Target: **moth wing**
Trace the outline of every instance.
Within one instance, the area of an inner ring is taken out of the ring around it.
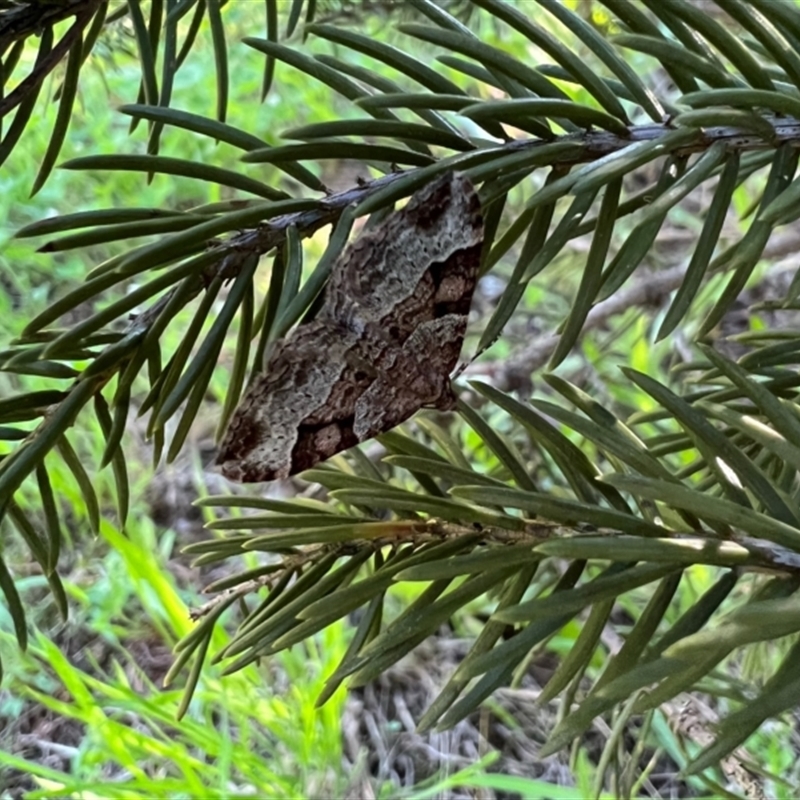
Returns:
[[[446,173],[415,193],[404,208],[391,214],[381,223],[353,241],[333,267],[327,290],[324,314],[360,333],[365,321],[387,319],[394,323],[399,338],[404,339],[417,325],[438,315],[435,306],[440,295],[451,304],[458,297],[465,301],[467,313],[477,273],[477,263],[473,255],[476,247],[478,254],[483,237],[483,225],[478,197],[469,179],[461,173]],[[452,260],[465,250],[470,252],[470,258]],[[454,275],[453,264],[460,267]]]
[[[286,477],[299,470],[293,463],[293,452],[298,443],[303,426],[324,424],[343,410],[336,411],[330,404],[330,396],[341,376],[343,362],[330,351],[338,345],[325,321],[315,321],[301,327],[289,338],[277,342],[265,371],[257,377],[236,409],[220,446],[217,461],[226,477],[243,482],[263,481]],[[357,399],[354,395],[350,403],[353,408]],[[346,406],[347,397],[338,401]]]
[[[315,321],[300,327],[289,339],[279,341],[264,373],[252,384],[234,415],[222,443],[218,460],[226,477],[241,481],[260,481],[284,478],[403,422],[423,406],[450,409],[456,404],[449,376],[458,359],[480,259],[483,225],[478,197],[467,176],[448,172],[413,194],[406,206],[354,241],[334,264],[321,311]]]
[[[452,314],[421,324],[401,347],[386,355],[383,370],[356,402],[353,429],[358,441],[369,439],[402,423],[423,407],[447,410],[454,408],[456,400],[450,381],[450,374],[458,360],[466,327],[466,317]],[[430,358],[433,352],[437,358]]]

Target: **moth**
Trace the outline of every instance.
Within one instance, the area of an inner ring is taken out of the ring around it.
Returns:
[[[245,483],[285,478],[311,467],[337,453],[399,425],[423,407],[450,411],[457,402],[449,379],[460,355],[480,260],[484,228],[479,200],[471,182],[464,174],[453,172],[442,175],[412,195],[408,203],[348,245],[332,268],[321,309],[315,318],[275,343],[263,372],[254,380],[236,410],[220,445],[217,460],[225,477]]]

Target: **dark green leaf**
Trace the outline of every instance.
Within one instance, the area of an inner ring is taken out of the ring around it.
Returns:
[[[60,438],[56,445],[65,463],[74,477],[83,498],[86,508],[86,512],[92,532],[98,536],[100,528],[100,513],[98,500],[91,480],[84,467],[80,458],[65,435]]]
[[[286,195],[258,181],[233,171],[195,161],[156,155],[136,155],[108,154],[81,157],[70,160],[60,165],[62,169],[75,170],[93,170],[108,171],[113,170],[151,172],[182,176],[226,186],[275,201],[284,199]]]
[[[222,3],[218,0],[206,0],[209,24],[213,46],[215,67],[217,96],[216,111],[217,119],[221,122],[225,121],[227,113],[229,84],[227,47],[225,37],[225,28],[221,16]]]
[[[184,371],[169,395],[160,403],[155,422],[155,427],[163,427],[167,420],[173,415],[195,385],[199,385],[201,376],[206,379],[210,378],[210,373],[206,375],[209,365],[214,366],[228,328],[246,293],[251,290],[251,281],[258,264],[258,256],[250,256],[244,263],[209,331],[191,363]]]
[[[719,241],[720,233],[730,206],[730,201],[738,180],[740,160],[737,153],[729,155],[717,185],[701,232],[694,249],[686,274],[658,331],[657,340],[661,340],[674,330],[683,318],[699,289],[715,249]]]
[[[514,98],[516,99],[483,102],[463,108],[460,112],[463,116],[480,121],[486,119],[493,119],[514,124],[520,120],[529,117],[565,118],[589,130],[594,126],[605,129],[624,137],[628,137],[630,132],[627,126],[618,119],[607,113],[568,100]]]
[[[458,404],[458,411],[468,424],[478,435],[484,444],[497,458],[509,472],[518,486],[524,490],[536,491],[536,485],[522,461],[521,457],[512,444],[483,419],[471,406],[459,399]]]
[[[266,0],[266,33],[268,41],[278,42],[278,5],[277,0]],[[275,67],[275,59],[271,57],[267,57],[265,64],[264,73],[262,81],[261,96],[262,103],[266,98],[273,82]]]
[[[491,69],[497,69],[525,86],[536,94],[547,98],[568,99],[564,92],[540,73],[501,50],[484,43],[477,39],[454,31],[447,31],[413,23],[408,23],[397,26],[403,33],[440,46],[451,52],[461,53],[476,60]]]
[[[60,553],[62,535],[56,503],[48,473],[43,463],[39,463],[35,471],[45,522],[45,527],[47,536],[46,561],[44,565],[47,576],[53,574],[56,570]]]
[[[351,206],[343,211],[332,231],[327,247],[314,270],[297,293],[287,298],[287,302],[278,309],[278,315],[272,333],[274,340],[283,337],[312,303],[322,290],[326,283],[334,264],[344,249],[355,219],[355,209]],[[291,275],[291,266],[287,269]]]
[[[570,313],[564,325],[557,345],[550,360],[548,368],[553,369],[559,365],[572,349],[577,341],[592,305],[601,287],[603,268],[609,248],[619,205],[622,182],[621,178],[615,178],[606,187],[597,221],[596,232],[593,236],[580,284],[575,296]]]
[[[431,156],[414,151],[388,146],[336,140],[319,140],[307,144],[291,145],[253,150],[241,159],[249,163],[268,163],[281,164],[285,161],[332,159],[347,158],[366,161],[370,163],[408,164],[414,166],[424,166],[435,162]]]
[[[461,136],[447,131],[420,124],[400,121],[373,119],[358,119],[354,120],[341,120],[308,125],[285,131],[281,137],[302,140],[341,136],[354,136],[360,138],[383,136],[409,142],[422,142],[460,151],[473,150],[474,146]]]
[[[307,27],[308,32],[370,56],[399,71],[402,75],[411,77],[419,83],[437,94],[459,95],[463,93],[459,87],[420,60],[390,45],[363,34],[330,25],[316,23]]]
[[[42,158],[36,178],[31,192],[31,196],[35,195],[42,187],[50,174],[63,144],[72,114],[74,101],[76,96],[80,69],[83,62],[83,42],[80,35],[75,40],[70,49],[63,81],[57,116],[48,143],[47,150]]]
[[[717,65],[673,41],[658,37],[635,34],[622,34],[613,37],[610,43],[621,48],[627,48],[642,52],[656,59],[663,65],[684,70],[706,83],[713,88],[732,87],[736,86],[735,78]],[[693,86],[691,90],[695,90],[697,86]]]
[[[22,99],[17,108],[11,125],[0,143],[0,166],[4,163],[15,147],[33,113],[41,86],[41,82],[36,82]],[[46,60],[51,53],[53,42],[53,26],[45,26],[40,35],[40,41],[36,59],[32,69],[33,74],[44,68]]]
[[[90,379],[75,383],[66,396],[48,415],[38,428],[35,436],[23,443],[10,455],[5,457],[0,464],[0,516],[12,496],[27,476],[33,472],[36,467],[64,433],[74,422],[76,416],[96,391],[96,385]]]
[[[111,457],[111,463],[117,494],[117,505],[120,527],[124,528],[126,523],[130,505],[130,489],[128,479],[127,467],[124,453],[122,447],[117,447]],[[105,438],[109,441],[114,425],[108,404],[101,392],[97,391],[93,396],[95,413]]]
[[[492,617],[498,621],[515,624],[555,616],[570,612],[574,613],[589,605],[619,596],[624,593],[662,578],[678,569],[675,564],[643,564],[626,568],[617,574],[603,575],[578,588],[554,594],[542,599],[535,599],[497,612]]]
[[[630,94],[630,99],[638,103],[655,122],[660,123],[664,117],[664,109],[655,94],[645,87],[633,67],[626,62],[592,24],[578,13],[557,0],[537,0],[538,3],[563,23],[566,28],[586,45],[619,79]],[[584,83],[584,72],[575,69],[574,74],[578,83]],[[610,107],[606,106],[609,112],[621,116]]]
[[[12,619],[16,638],[20,648],[23,652],[27,647],[27,630],[24,609],[13,579],[6,566],[4,560],[0,557],[0,587],[6,600],[8,611]]]
[[[158,90],[155,66],[155,58],[149,33],[142,10],[140,0],[129,0],[128,5],[129,14],[137,43],[142,72],[142,84],[145,100],[149,105],[158,105]]]
[[[739,505],[733,502],[712,496],[708,493],[687,488],[680,485],[652,479],[614,474],[605,476],[603,480],[624,491],[694,513],[700,518],[723,523],[743,531],[756,538],[766,539],[794,550],[800,548],[800,530],[770,517]]]
[[[225,123],[196,114],[172,108],[164,108],[132,104],[120,106],[117,111],[182,128],[213,138],[218,141],[224,141],[238,148],[248,151],[269,148],[269,143],[248,132]],[[304,185],[316,191],[322,191],[323,186],[320,180],[304,167],[296,164],[281,164],[280,168]]]
[[[712,425],[687,402],[651,378],[634,370],[625,368],[623,373],[676,416],[680,423],[692,438],[704,456],[706,463],[714,473],[727,496],[742,507],[749,506],[749,501],[742,489],[729,479],[721,463],[733,470],[744,485],[751,490],[774,518],[774,519],[794,528],[798,520],[797,514],[778,493],[769,479],[738,447]]]
[[[463,497],[484,505],[523,509],[529,512],[532,517],[541,517],[550,524],[554,522],[572,525],[583,523],[639,536],[656,537],[664,535],[665,529],[629,514],[536,492],[527,492],[510,488],[475,486],[454,486],[450,493],[456,497]],[[544,522],[539,535],[544,538],[554,533]],[[528,524],[537,532],[537,521],[531,520]]]

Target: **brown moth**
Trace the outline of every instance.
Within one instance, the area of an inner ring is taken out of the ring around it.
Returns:
[[[289,336],[276,342],[263,373],[253,382],[234,414],[222,442],[217,459],[226,478],[250,483],[284,478],[311,467],[341,451],[395,427],[424,407],[450,411],[456,404],[449,376],[458,362],[479,264],[484,229],[478,197],[469,179],[461,173],[447,173],[413,194],[406,206],[352,242],[333,266],[322,308],[311,322],[298,326]]]

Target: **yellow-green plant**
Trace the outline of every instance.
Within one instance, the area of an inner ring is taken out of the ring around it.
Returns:
[[[31,321],[0,354],[0,373],[38,376],[42,387],[0,399],[0,515],[21,534],[48,580],[62,614],[68,605],[57,574],[62,522],[49,474],[54,458],[64,461],[84,497],[89,522],[98,530],[101,511],[89,473],[111,466],[123,525],[128,507],[125,430],[134,408],[147,418],[156,463],[182,450],[227,341],[236,338],[220,432],[271,343],[304,316],[323,287],[319,270],[303,279],[302,241],[355,205],[354,217],[380,214],[443,171],[461,170],[479,187],[487,225],[481,274],[498,274],[505,286],[469,346],[503,354],[489,379],[463,386],[458,421],[419,416],[415,427],[378,437],[386,456],[355,450],[303,475],[327,490],[314,498],[276,499],[267,494],[206,497],[203,506],[244,511],[211,523],[212,538],[187,548],[202,565],[252,551],[268,554],[250,571],[223,580],[178,649],[172,677],[191,661],[189,694],[196,683],[220,614],[241,599],[251,600],[237,631],[213,657],[230,673],[301,641],[360,610],[352,642],[321,695],[324,701],[345,679],[356,685],[374,679],[466,605],[489,593],[494,611],[420,725],[452,725],[521,673],[531,653],[586,610],[579,637],[543,693],[569,707],[544,749],[554,752],[581,734],[597,716],[619,707],[623,716],[646,712],[707,678],[735,654],[778,639],[786,645],[775,668],[719,726],[717,739],[697,754],[688,770],[702,771],[739,746],[762,722],[794,706],[800,671],[795,634],[800,630],[800,411],[797,368],[800,331],[761,324],[739,336],[738,359],[716,347],[719,325],[758,267],[776,230],[800,217],[800,11],[794,2],[719,0],[701,7],[687,0],[599,0],[591,2],[472,0],[468,25],[433,0],[409,0],[394,45],[342,21],[314,21],[316,3],[294,0],[284,21],[277,0],[266,1],[266,35],[230,41],[220,0],[129,1],[113,12],[99,0],[15,4],[0,13],[4,128],[0,159],[13,158],[14,146],[33,119],[42,80],[64,60],[54,132],[33,189],[43,187],[67,133],[82,67],[95,44],[115,25],[129,25],[142,67],[140,97],[118,111],[148,128],[147,153],[88,154],[61,165],[82,174],[127,170],[189,177],[219,186],[219,201],[195,207],[122,208],[82,211],[29,224],[17,235],[44,237],[43,249],[54,253],[150,235],[149,242],[120,248]],[[289,103],[281,88],[299,73],[353,103],[329,120],[282,133],[299,143],[273,145],[276,131],[248,130],[226,123],[230,50],[243,46],[265,55],[262,96]],[[670,299],[655,328],[622,335],[633,364],[614,377],[594,377],[597,396],[554,370],[577,356],[592,362],[585,332],[627,307],[650,303],[642,279]],[[529,288],[543,284],[577,237],[586,242],[557,332],[517,348],[509,330],[526,305]],[[200,30],[214,43],[216,117],[172,107],[175,79]],[[160,154],[162,142],[178,128],[241,150],[239,170]],[[640,277],[656,259],[660,234],[702,195],[692,246],[679,268]],[[361,162],[375,179],[328,195],[317,165],[342,157]],[[100,464],[83,465],[70,436],[93,413],[106,439]],[[691,355],[670,378],[641,351],[671,336]],[[637,614],[620,650],[609,656],[599,639],[619,604]],[[27,624],[10,566],[0,561],[0,584],[23,648]],[[392,619],[384,615],[386,596],[401,581],[424,586]],[[545,382],[549,398],[522,401],[506,388],[533,375]],[[797,309],[800,281],[795,277],[774,313]],[[702,588],[685,608],[673,607],[678,588],[693,581]],[[85,303],[91,311],[59,329],[56,322]],[[38,492],[42,522],[18,496]],[[333,236],[324,263],[339,254],[343,238]],[[644,589],[646,604],[624,605]]]

